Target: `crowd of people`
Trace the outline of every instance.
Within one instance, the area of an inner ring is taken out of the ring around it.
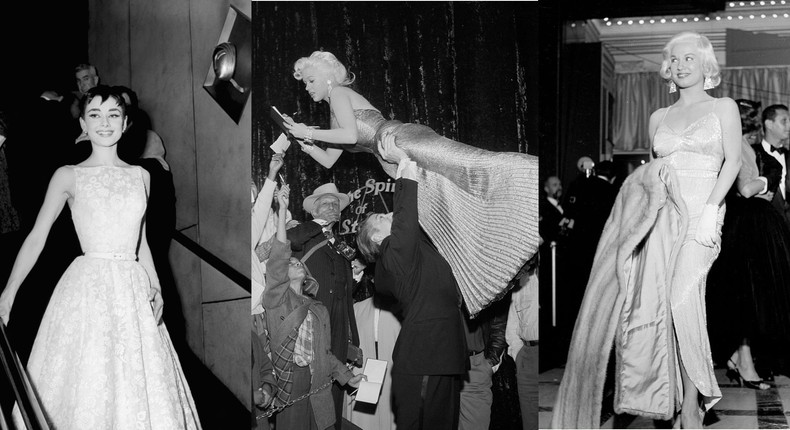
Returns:
[[[507,257],[481,260],[477,248],[458,247],[470,239],[453,232],[444,237],[449,221],[424,203],[446,205],[453,209],[453,231],[474,225],[483,214],[462,209],[471,196],[492,202],[486,213],[498,212],[503,205],[516,209],[530,204],[525,177],[538,161],[521,154],[487,152],[441,137],[425,126],[386,120],[364,97],[346,86],[354,79],[331,53],[320,51],[296,61],[294,74],[315,102],[328,102],[332,115],[332,129],[324,130],[298,123],[285,116],[287,127],[303,152],[326,167],[331,167],[345,149],[374,153],[385,172],[395,180],[393,212],[368,214],[357,228],[356,250],[337,236],[338,220],[351,199],[332,183],[321,185],[301,202],[311,220],[290,220],[288,185],[277,181],[285,154],[272,154],[266,179],[259,190],[253,182],[252,235],[253,398],[254,404],[253,427],[339,429],[351,424],[365,429],[412,428],[451,429],[489,428],[493,400],[492,377],[508,353],[515,362],[522,428],[537,428],[537,280],[532,257],[537,247],[537,234],[532,237],[525,226],[538,207],[526,207],[521,215],[500,225],[498,232],[509,231]],[[373,404],[355,400],[353,389],[364,382],[367,359],[383,360],[388,365],[381,392]],[[495,276],[481,279],[475,270],[485,265]],[[460,272],[475,281],[462,284],[457,267],[468,267]],[[483,237],[475,241],[493,245],[495,240]],[[331,143],[325,149],[316,145],[316,141]],[[475,186],[485,177],[488,187]],[[466,169],[456,169],[464,161]]]
[[[664,48],[660,75],[666,80],[669,92],[680,95],[675,103],[654,112],[650,117],[651,161],[636,169],[617,191],[591,179],[597,166],[582,176],[584,195],[572,195],[562,203],[558,177],[545,180],[540,234],[572,259],[569,263],[585,269],[578,279],[564,278],[562,287],[584,296],[564,326],[572,335],[563,377],[553,409],[553,428],[599,428],[605,384],[613,384],[614,413],[625,413],[675,422],[676,428],[702,428],[704,417],[722,397],[714,371],[714,364],[726,370],[726,376],[738,385],[757,390],[768,390],[775,374],[788,374],[786,348],[790,339],[790,294],[787,290],[790,262],[788,204],[786,200],[787,160],[790,115],[786,105],[776,104],[762,108],[758,101],[709,96],[706,92],[721,83],[720,71],[709,39],[697,33],[683,32],[671,38]],[[579,202],[587,208],[583,218],[591,223],[579,230]],[[600,204],[600,211],[585,202]]]

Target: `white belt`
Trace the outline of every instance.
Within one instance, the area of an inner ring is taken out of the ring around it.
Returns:
[[[133,253],[113,253],[91,252],[87,252],[83,254],[87,257],[107,259],[116,260],[133,261],[137,260],[137,255]]]

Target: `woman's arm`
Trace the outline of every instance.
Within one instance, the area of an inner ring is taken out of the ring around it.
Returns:
[[[741,167],[741,142],[742,136],[739,110],[736,104],[730,97],[721,98],[716,108],[716,112],[719,117],[723,134],[724,162],[715,185],[708,198],[706,203],[719,206],[734,182]]]
[[[312,157],[313,159],[326,168],[331,168],[339,158],[343,151],[337,148],[331,148],[323,149],[313,145],[304,144],[300,141],[300,145],[303,151]]]
[[[62,210],[67,200],[72,196],[75,185],[75,176],[73,168],[65,166],[58,169],[54,174],[50,182],[42,205],[33,228],[28,235],[19,251],[5,288],[0,296],[0,316],[7,325],[12,306],[17,292],[22,283],[36,262],[46,242],[50,229]]]
[[[351,101],[351,97],[357,93],[346,87],[337,87],[333,89],[330,101],[330,107],[338,123],[338,128],[329,130],[313,129],[302,123],[294,123],[290,117],[284,116],[285,120],[285,125],[289,130],[293,136],[300,140],[310,137],[314,140],[318,140],[329,143],[353,145],[357,143],[358,134],[357,133],[356,122]]]
[[[138,261],[147,273],[149,278],[150,283],[148,300],[151,302],[152,309],[155,320],[159,325],[163,311],[163,301],[161,291],[161,287],[153,262],[153,258],[147,241],[146,228],[146,222],[144,217],[141,229],[141,239],[140,248],[138,252]],[[149,172],[141,168],[146,191],[146,196],[148,196],[150,188],[150,176]]]

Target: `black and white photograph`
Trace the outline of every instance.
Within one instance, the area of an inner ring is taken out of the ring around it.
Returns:
[[[555,62],[541,62],[541,120],[557,144],[551,149],[541,141],[540,309],[539,422],[540,428],[788,428],[790,333],[790,206],[787,202],[788,134],[790,130],[790,6],[784,1],[695,1],[627,2],[604,0],[578,4],[566,1],[540,2],[541,22],[554,23],[554,32],[541,32],[542,58],[555,58]]]
[[[50,4],[3,1],[0,16],[5,54],[0,92],[0,222],[0,429],[241,429],[250,426],[251,339],[249,326],[250,266],[246,259],[249,230],[247,183],[250,176],[251,104],[236,102],[232,118],[203,85],[209,70],[216,70],[217,85],[249,85],[251,57],[249,41],[250,3],[242,0],[112,1],[80,0]],[[230,14],[247,24],[246,40],[222,35]],[[230,56],[215,54],[219,45]]]
[[[537,308],[538,192],[538,19],[536,2],[253,2],[252,193],[252,285],[253,360],[256,429],[537,429],[538,312]]]

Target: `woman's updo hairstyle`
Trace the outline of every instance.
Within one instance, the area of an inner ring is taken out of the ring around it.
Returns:
[[[124,117],[127,115],[127,105],[120,90],[116,87],[112,87],[104,85],[99,85],[88,90],[80,101],[80,117],[84,118],[86,108],[90,101],[99,96],[101,103],[106,102],[109,98],[113,98],[117,103]]]
[[[738,99],[736,102],[739,109],[742,127],[742,134],[752,133],[761,129],[761,122],[760,111],[761,103],[745,99]]]
[[[298,80],[302,80],[303,76],[302,73],[305,68],[311,67],[319,69],[324,71],[334,78],[338,85],[347,86],[354,82],[355,78],[354,74],[350,72],[350,77],[345,67],[332,53],[325,51],[315,51],[308,57],[303,57],[297,60],[294,65],[294,77]]]
[[[660,76],[668,82],[671,78],[670,63],[671,51],[675,44],[682,42],[696,42],[696,46],[699,52],[699,59],[704,77],[710,77],[713,87],[717,86],[721,83],[720,69],[714,53],[712,45],[707,37],[695,32],[681,32],[671,38],[664,47],[662,51],[663,59],[659,72]]]

